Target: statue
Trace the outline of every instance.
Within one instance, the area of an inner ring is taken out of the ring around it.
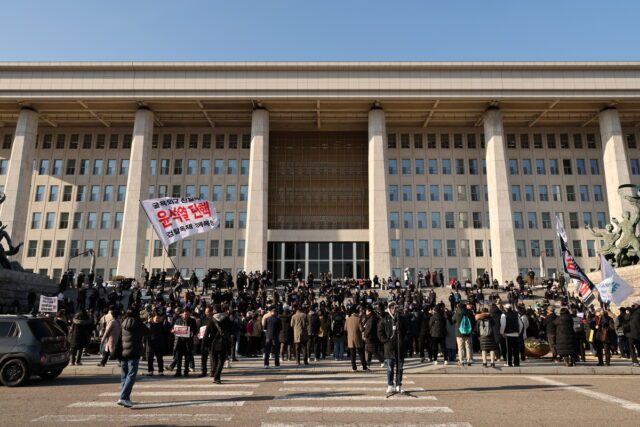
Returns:
[[[0,220],[0,267],[10,270],[23,271],[21,265],[16,261],[9,261],[8,257],[17,254],[19,250],[23,243],[19,243],[18,245],[14,246],[10,236],[6,231],[6,225],[3,225]],[[5,201],[6,197],[4,193],[0,193],[0,205]],[[8,246],[8,249],[5,249],[1,242],[5,239]]]
[[[591,227],[588,223],[585,228],[587,229],[596,237],[602,238],[604,242],[601,248],[601,253],[613,267],[617,267],[617,255],[622,251],[616,247],[615,243],[619,239],[621,234],[620,230],[614,231],[614,226],[611,224],[607,224],[602,232],[598,232]],[[598,262],[598,268],[601,263]]]

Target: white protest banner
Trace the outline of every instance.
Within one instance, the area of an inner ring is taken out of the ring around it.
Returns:
[[[173,332],[175,336],[175,337],[184,338],[189,338],[190,336],[189,330],[189,326],[184,325],[186,326],[175,325],[173,328]]]
[[[48,312],[57,313],[58,309],[58,298],[56,297],[47,297],[43,295],[41,295],[40,299],[39,312]]]
[[[199,328],[198,338],[202,339],[204,336],[206,330],[206,326],[203,326]]]
[[[611,302],[617,305],[619,305],[632,295],[634,291],[633,287],[630,285],[619,276],[617,274],[602,254],[600,254],[601,268],[602,273],[605,278],[600,283],[596,285],[602,301],[607,303]]]
[[[219,227],[219,220],[213,203],[204,199],[191,197],[183,198],[172,198],[167,197],[145,200],[141,202],[144,209],[155,231],[163,245],[168,246],[187,237],[210,231]]]

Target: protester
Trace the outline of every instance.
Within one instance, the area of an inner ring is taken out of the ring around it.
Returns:
[[[140,319],[137,311],[131,309],[127,311],[125,318],[122,323],[122,343],[121,366],[121,390],[120,397],[116,404],[129,408],[133,405],[130,399],[131,392],[135,383],[139,360],[143,352],[142,341],[149,331]]]
[[[380,340],[384,346],[384,354],[387,370],[387,393],[392,393],[394,392],[403,393],[402,382],[404,360],[406,352],[406,327],[405,323],[396,311],[396,304],[392,301],[389,305],[387,314],[383,317],[378,326],[378,335]]]

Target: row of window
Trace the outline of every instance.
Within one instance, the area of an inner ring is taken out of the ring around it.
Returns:
[[[210,175],[212,170],[211,167],[211,160],[202,158],[199,162],[195,159],[188,159],[186,162],[182,159],[173,159],[173,175],[181,175],[186,171],[186,175]],[[224,175],[222,174],[234,175],[238,174],[238,160],[234,159],[228,159],[225,166],[225,161],[222,159],[215,159],[213,162],[213,175]],[[161,159],[159,163],[156,159],[151,159],[149,171],[151,175],[169,175],[171,172],[171,159]],[[240,175],[248,175],[250,164],[249,159],[240,159]]]
[[[562,159],[562,167],[564,175],[573,175],[573,161],[575,160],[575,169],[577,175],[587,175],[587,168],[585,159],[566,159]],[[519,175],[521,171],[523,175],[533,175],[532,163],[530,159],[522,159],[520,163],[522,167],[520,170],[518,159],[509,159],[509,171],[511,175]],[[547,171],[545,159],[536,159],[535,164],[536,174],[541,175],[546,175]],[[548,159],[548,169],[550,175],[559,175],[559,164],[557,159]],[[599,159],[589,159],[589,168],[591,175],[600,175]]]
[[[426,195],[427,186],[423,185],[402,185],[402,201],[410,202],[414,200],[413,189],[415,186],[415,201],[427,201],[427,193]],[[467,193],[467,185],[457,185],[456,188],[457,201],[481,201],[481,190],[479,185],[473,185],[469,186],[470,191]],[[440,185],[429,185],[429,201],[454,201],[453,191],[454,186],[450,185],[442,185],[442,199],[440,196]],[[389,201],[399,201],[399,185],[389,185]],[[484,189],[484,201],[488,201],[487,188],[485,184]]]
[[[233,202],[238,201],[243,202],[248,200],[248,185],[227,185],[223,196],[223,190],[224,186],[218,185],[212,186],[212,191],[209,195],[209,185],[203,185],[197,186],[193,185],[185,185],[184,197],[198,197],[213,201],[222,201]],[[149,198],[172,197],[183,197],[182,185],[172,185],[170,194],[168,185],[158,185],[157,187],[152,184],[149,188]]]
[[[102,160],[104,159],[96,159],[92,162],[88,159],[83,159],[79,160],[73,159],[67,159],[64,175],[75,175],[77,169],[79,175],[128,175],[129,169],[130,159],[121,159],[118,163],[118,160],[114,159]],[[39,175],[46,175],[59,176],[63,174],[63,159],[41,159],[37,170]]]
[[[604,201],[603,188],[601,185],[592,185],[592,192],[587,185],[579,185],[578,188],[581,202],[591,202],[591,192],[593,193],[593,201],[600,202]],[[538,185],[538,200],[543,202],[550,200],[555,202],[562,201],[562,190],[560,185],[551,185],[551,200],[549,193],[547,185]],[[524,185],[524,201],[536,201],[535,186],[531,185]],[[511,185],[511,201],[518,202],[523,201],[521,189],[521,185]],[[566,185],[566,201],[571,202],[577,201],[576,194],[576,187],[573,185]]]
[[[485,148],[485,135],[472,133],[465,134],[459,133],[431,133],[427,134],[389,133],[387,137],[387,145],[389,149],[401,148],[410,149],[412,144],[415,149],[421,149],[425,147],[431,149],[441,148],[446,149],[454,148],[459,149],[476,149],[478,138],[480,148]],[[524,134],[507,133],[506,138],[507,148],[533,149],[554,149],[558,148],[565,149],[573,148],[578,149],[586,148],[593,149],[597,148],[596,134],[592,133],[585,134],[577,133],[573,134],[563,133],[558,135],[551,133],[544,135],[539,133],[529,134]],[[635,134],[627,134],[627,143],[630,148],[636,148]],[[546,145],[543,143],[546,138]]]
[[[527,222],[527,228],[532,229],[538,229],[538,214],[535,212],[529,212],[526,214]],[[524,216],[522,212],[513,212],[514,228],[519,229],[524,229],[525,227]],[[540,215],[542,227],[544,229],[552,229],[552,222],[551,213],[547,212],[541,212]],[[595,216],[597,228],[604,228],[607,223],[607,216],[605,212],[596,212]],[[576,229],[580,228],[578,212],[569,212],[569,227],[572,229]],[[590,212],[582,212],[582,221],[584,226],[593,227],[594,223],[593,218],[593,214]],[[556,216],[560,217],[561,222],[564,224],[564,212],[557,212]]]
[[[390,248],[392,257],[413,257],[417,255],[419,257],[442,257],[445,253],[443,250],[443,240],[438,239],[428,240],[418,240],[408,239],[402,241],[403,245],[403,251],[401,256],[401,240],[391,240]],[[490,240],[488,246],[488,253],[485,247],[485,240],[473,240],[463,239],[459,241],[453,239],[449,239],[444,241],[446,253],[446,257],[470,257],[472,253],[477,257],[484,257],[486,253],[491,257],[491,245]],[[543,240],[543,252],[541,252],[540,240],[529,240],[530,253],[527,253],[527,245],[525,240],[516,240],[516,251],[518,257],[538,257],[542,255],[549,257],[555,257],[557,242],[554,240]],[[582,244],[581,240],[572,240],[572,247],[574,256],[579,257],[583,257]],[[596,240],[586,240],[587,252],[587,257],[596,257]],[[417,254],[416,251],[416,241],[417,243]]]
[[[179,243],[174,243],[167,248],[168,254],[173,257],[177,256],[188,257],[192,256],[201,257],[208,256],[213,258],[219,256],[219,240],[209,240],[208,252],[205,240],[184,240]],[[80,240],[69,240],[68,256],[73,257],[93,249],[97,257],[119,257],[120,240],[84,240],[84,246],[80,246]],[[55,240],[55,250],[52,245],[53,240],[41,240],[40,249],[38,253],[38,240],[29,240],[27,246],[27,257],[31,258],[39,256],[44,258],[49,257],[65,257],[67,253],[67,240]],[[233,256],[233,240],[224,240],[222,255],[226,257]],[[154,239],[152,257],[161,257],[164,253],[162,243]],[[236,253],[239,257],[244,256],[245,248],[245,240],[238,240]],[[145,243],[145,256],[150,256],[148,239]],[[85,253],[85,257],[90,256]]]

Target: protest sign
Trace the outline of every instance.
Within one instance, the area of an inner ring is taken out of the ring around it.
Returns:
[[[58,297],[47,297],[41,294],[40,300],[39,311],[44,313],[46,312],[57,313],[58,309]]]
[[[172,198],[167,197],[145,200],[141,202],[144,209],[155,231],[163,245],[167,246],[173,243],[194,235],[210,231],[219,227],[219,220],[214,206],[212,202],[198,198],[189,197],[185,198]]]
[[[189,326],[184,325],[186,326],[175,325],[173,328],[173,332],[176,338],[188,338],[190,337],[189,330]]]

